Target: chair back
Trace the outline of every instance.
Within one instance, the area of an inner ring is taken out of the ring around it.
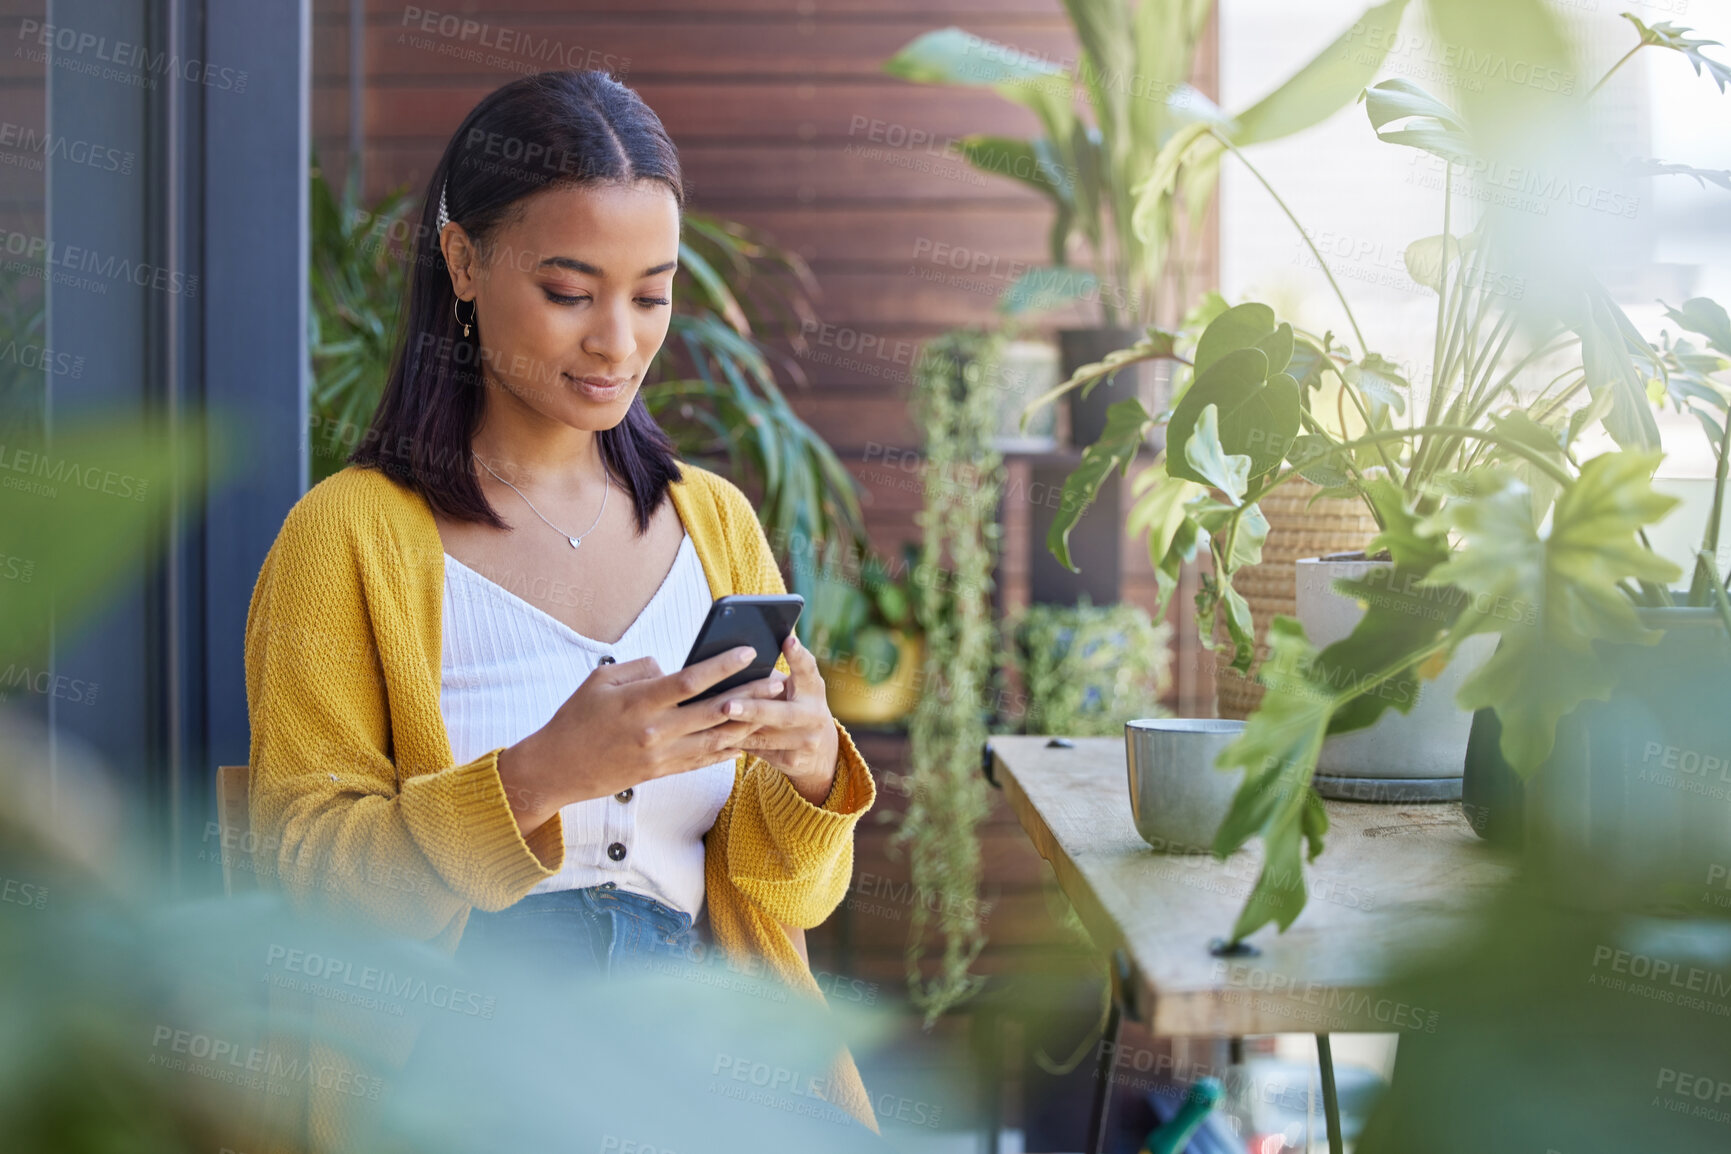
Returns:
[[[250,767],[246,765],[218,766],[216,780],[216,797],[220,857],[225,897],[256,888],[256,882],[251,861],[250,814],[249,809]],[[245,868],[236,869],[243,856],[247,859]]]

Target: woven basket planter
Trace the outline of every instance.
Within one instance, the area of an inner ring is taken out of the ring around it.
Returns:
[[[1265,690],[1254,676],[1266,652],[1265,634],[1275,615],[1296,616],[1295,561],[1363,549],[1378,532],[1377,523],[1360,499],[1327,499],[1309,503],[1319,488],[1308,482],[1297,478],[1278,487],[1260,503],[1271,530],[1262,551],[1263,563],[1238,570],[1232,585],[1248,602],[1255,626],[1256,644],[1252,672],[1247,678],[1221,666],[1216,669],[1216,709],[1221,718],[1244,719],[1259,706]]]

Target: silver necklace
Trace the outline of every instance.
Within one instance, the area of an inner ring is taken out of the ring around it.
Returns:
[[[603,468],[603,500],[594,523],[582,534],[573,536],[558,527],[541,514],[523,493],[490,468],[478,455],[472,452],[472,456],[489,473],[516,493],[539,519],[567,539],[573,549],[578,548],[582,542],[598,525],[604,512],[610,488],[608,473],[604,463]]]

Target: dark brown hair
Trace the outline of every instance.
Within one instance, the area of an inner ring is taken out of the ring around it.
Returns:
[[[529,196],[557,185],[626,184],[649,179],[666,184],[682,209],[686,199],[677,153],[661,122],[635,92],[600,71],[555,71],[524,77],[489,94],[468,114],[450,141],[429,182],[415,239],[403,327],[386,387],[368,433],[348,459],[351,463],[377,468],[419,492],[435,510],[454,519],[506,527],[484,495],[470,462],[472,438],[481,416],[483,377],[479,334],[465,337],[453,314],[454,296],[439,241],[438,212],[442,189],[449,219],[460,223],[485,255],[489,236]],[[620,424],[597,435],[604,464],[630,491],[640,534],[680,471],[673,443],[647,410],[639,392]]]

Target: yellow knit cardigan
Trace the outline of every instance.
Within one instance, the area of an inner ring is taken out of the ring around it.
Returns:
[[[518,829],[497,771],[497,749],[457,766],[440,710],[444,550],[431,510],[422,497],[374,469],[352,466],[314,487],[292,508],[265,562],[252,597],[244,641],[251,730],[251,820],[260,845],[275,859],[257,863],[260,878],[272,878],[296,908],[344,916],[454,952],[472,907],[494,912],[515,903],[562,864],[565,844],[557,815],[526,839]],[[816,927],[838,906],[851,880],[853,827],[875,799],[873,777],[841,724],[835,784],[821,808],[803,799],[782,774],[752,754],[739,757],[734,787],[706,838],[706,900],[713,939],[729,956],[760,959],[769,973],[821,1002],[822,994],[783,926]],[[711,472],[684,463],[670,497],[700,560],[713,596],[786,591],[752,506],[736,486]],[[311,1085],[287,1118],[265,1120],[261,1148],[341,1149],[349,1095]],[[849,1054],[841,1052],[826,1095],[876,1131],[871,1104]],[[397,868],[434,881],[412,893],[368,883],[367,879]],[[297,1046],[308,1062],[350,1067],[345,1055],[302,1037]],[[297,1049],[293,1039],[272,1038],[277,1049]],[[311,1005],[314,1019],[337,1011]]]

